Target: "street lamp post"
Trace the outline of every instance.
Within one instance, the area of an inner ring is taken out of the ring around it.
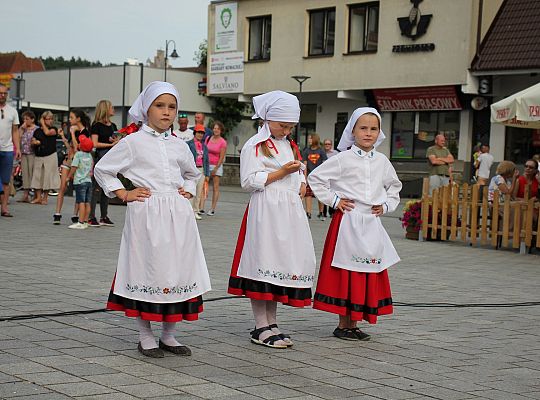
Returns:
[[[167,67],[169,54],[168,53],[168,45],[173,42],[174,48],[172,52],[171,51],[170,57],[174,59],[179,58],[179,56],[176,50],[176,44],[174,40],[166,40],[165,53],[165,57],[164,76],[164,81],[167,81]]]
[[[302,106],[302,86],[305,81],[311,78],[310,76],[298,75],[297,75],[290,77],[295,80],[299,83],[299,99],[300,109]],[[300,119],[297,125],[297,142],[299,141],[301,132],[301,126]],[[306,133],[305,145],[307,148],[307,135]]]

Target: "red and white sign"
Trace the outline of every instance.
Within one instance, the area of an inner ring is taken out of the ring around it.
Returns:
[[[540,129],[540,83],[539,83],[508,97],[503,99],[491,105],[491,121],[500,123],[509,126],[524,128]]]
[[[456,91],[454,86],[439,86],[435,87],[424,87],[400,89],[376,89],[373,91],[380,111],[425,111],[448,110],[461,110],[462,107],[457,96]]]

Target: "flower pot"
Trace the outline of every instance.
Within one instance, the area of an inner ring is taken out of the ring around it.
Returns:
[[[406,238],[412,240],[419,240],[419,230],[415,229],[417,228],[412,226],[407,226],[406,229]]]

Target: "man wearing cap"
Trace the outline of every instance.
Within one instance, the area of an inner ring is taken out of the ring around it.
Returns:
[[[203,139],[204,143],[205,142],[207,141],[205,140],[213,135],[213,130],[205,126],[205,114],[202,112],[196,112],[194,116],[195,121],[195,125],[201,125],[205,127],[205,133]],[[191,127],[192,130],[195,127]]]
[[[178,115],[178,119],[179,129],[173,131],[173,134],[177,137],[185,141],[186,142],[193,140],[194,135],[192,129],[188,128],[188,118],[187,114],[183,112],[179,112]]]

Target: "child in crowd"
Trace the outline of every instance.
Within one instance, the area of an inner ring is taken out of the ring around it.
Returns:
[[[186,142],[188,145],[192,153],[198,170],[203,174],[197,183],[196,191],[196,195],[191,199],[192,207],[194,211],[195,217],[198,220],[202,220],[201,211],[204,201],[203,194],[203,190],[206,176],[209,176],[209,164],[208,149],[204,139],[205,127],[199,124],[194,126],[193,130],[194,132],[194,138]]]
[[[176,116],[179,103],[179,94],[174,86],[166,82],[152,82],[142,92],[128,112],[133,120],[143,122],[141,129],[121,140],[104,155],[95,167],[95,178],[108,197],[116,196],[127,204],[126,218],[121,242],[117,269],[107,304],[107,309],[125,312],[126,316],[137,318],[140,340],[137,348],[145,357],[164,358],[164,351],[186,356],[191,355],[191,350],[177,341],[174,336],[176,322],[184,320],[194,321],[203,308],[202,294],[210,290],[210,281],[195,218],[189,200],[196,192],[196,185],[200,175],[188,146],[184,141],[173,136],[170,128]],[[158,346],[149,321],[162,322],[163,329]],[[117,177],[118,172],[130,180],[136,188],[128,191]]]
[[[67,150],[67,153],[60,167],[60,187],[58,193],[55,212],[53,216],[53,224],[59,225],[62,217],[61,212],[63,205],[64,196],[67,186],[69,173],[70,173],[72,159],[77,151],[79,143],[79,139],[80,135],[90,138],[90,133],[88,129],[90,125],[90,119],[86,113],[79,109],[73,109],[69,115],[69,121],[70,125],[69,130],[69,139],[66,138],[62,129],[59,130],[59,135]],[[78,222],[78,204],[75,202],[73,215],[70,221],[74,224]]]
[[[334,213],[325,242],[314,301],[314,308],[339,315],[339,324],[333,333],[337,338],[349,340],[367,340],[371,337],[357,328],[358,321],[365,320],[370,323],[376,323],[378,316],[393,313],[389,280],[386,269],[400,260],[380,220],[381,215],[395,210],[399,204],[399,192],[402,186],[391,163],[386,156],[375,150],[385,137],[381,129],[381,117],[374,108],[360,108],[355,110],[344,131],[338,148],[341,152],[328,160],[309,174],[308,181],[316,197],[324,203],[338,210]]]
[[[91,152],[93,148],[93,144],[92,140],[83,135],[79,139],[79,151],[76,152],[71,164],[69,176],[69,180],[73,179],[73,183],[76,197],[75,201],[78,206],[78,213],[79,211],[78,221],[69,226],[70,229],[84,229],[88,228],[88,218],[90,211],[90,205],[92,193],[92,178],[91,176],[93,164],[93,159]]]
[[[307,176],[317,167],[327,160],[327,156],[326,153],[320,144],[320,138],[318,134],[314,133],[310,135],[311,140],[309,145],[303,151],[302,155],[307,172]],[[313,193],[308,183],[306,190],[305,202],[306,206],[306,214],[309,220],[311,218]],[[324,222],[325,218],[323,211],[324,206],[322,202],[318,201],[318,219]]]
[[[250,299],[255,321],[255,328],[251,333],[251,342],[274,348],[285,348],[293,345],[289,336],[282,333],[276,324],[277,302],[297,307],[309,306],[316,262],[308,221],[301,202],[306,189],[303,167],[297,146],[288,136],[298,121],[300,113],[298,99],[289,93],[274,91],[253,98],[255,113],[254,117],[265,120],[258,133],[248,140],[242,149],[240,163],[241,186],[252,193],[243,219],[234,256],[228,291],[234,295],[244,295]]]

